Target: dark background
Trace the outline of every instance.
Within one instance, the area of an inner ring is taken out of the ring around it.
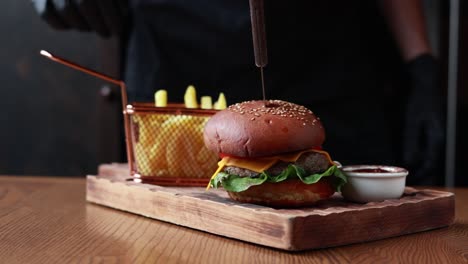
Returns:
[[[119,39],[101,39],[94,34],[74,31],[56,31],[47,26],[36,14],[30,1],[20,1],[8,0],[0,2],[0,35],[3,39],[0,54],[0,87],[2,103],[0,114],[0,174],[11,175],[31,175],[82,176],[95,173],[99,164],[114,161],[122,161],[125,157],[124,152],[119,93],[117,87],[112,87],[95,78],[52,62],[39,55],[39,50],[44,49],[75,62],[120,79],[122,50]],[[468,3],[460,0],[461,4],[459,89],[456,183],[466,185],[468,176],[464,175],[468,165],[468,154],[465,150],[468,146],[468,140],[465,136],[468,132],[468,95],[466,70],[468,66]],[[448,1],[432,0],[425,2],[431,43],[443,66],[446,70],[448,29]]]
[[[121,159],[120,143],[111,144],[119,135],[120,131],[115,125],[119,119],[117,111],[107,111],[115,108],[115,102],[100,95],[104,83],[95,78],[50,61],[39,55],[39,50],[44,49],[73,61],[118,77],[118,53],[115,40],[103,40],[91,33],[82,33],[74,31],[55,31],[46,25],[35,12],[30,1],[16,1],[0,1],[0,34],[2,41],[0,52],[0,87],[2,103],[0,114],[0,174],[31,175],[81,176],[96,172],[98,163]]]

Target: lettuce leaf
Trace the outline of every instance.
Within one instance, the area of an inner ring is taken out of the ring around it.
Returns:
[[[224,172],[220,172],[212,179],[210,183],[213,188],[218,188],[222,186],[225,190],[233,192],[240,192],[246,190],[252,186],[259,185],[265,182],[277,183],[289,179],[295,179],[299,178],[304,184],[312,184],[317,182],[324,177],[331,177],[332,183],[336,191],[341,191],[341,188],[347,181],[346,177],[336,165],[329,167],[325,172],[316,174],[308,175],[302,167],[293,164],[289,164],[287,168],[282,171],[279,175],[272,176],[265,172],[260,173],[255,177],[243,177],[236,175],[229,174]]]

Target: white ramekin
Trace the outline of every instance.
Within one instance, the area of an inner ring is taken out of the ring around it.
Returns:
[[[348,183],[343,186],[342,190],[342,194],[345,199],[354,202],[364,203],[371,202],[377,202],[389,199],[397,199],[401,197],[404,191],[408,171],[403,168],[393,166],[377,165],[351,165],[349,166],[344,166],[340,169],[348,176]],[[377,172],[374,170],[383,170],[386,172]],[[368,170],[366,172],[358,170]]]

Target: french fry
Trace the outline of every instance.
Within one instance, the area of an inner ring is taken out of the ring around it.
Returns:
[[[214,153],[210,151],[204,146],[202,134],[204,126],[208,118],[201,116],[179,115],[175,116],[171,115],[159,115],[141,114],[132,116],[132,120],[138,128],[136,135],[138,136],[135,142],[134,147],[137,168],[139,173],[145,176],[166,177],[203,178],[212,173],[217,167],[218,156]]]
[[[193,85],[189,85],[185,93],[184,98],[185,107],[188,108],[198,108],[198,105],[197,100],[195,87]]]
[[[212,109],[213,107],[212,102],[212,98],[209,96],[202,96],[201,99],[201,108],[204,109]]]
[[[156,175],[160,171],[166,169],[167,165],[165,159],[160,157],[158,151],[163,143],[160,142],[157,138],[161,131],[162,124],[168,119],[168,115],[147,115],[133,115],[132,119],[138,127],[138,138],[134,145],[134,150],[139,173],[143,175]]]
[[[191,170],[193,164],[190,160],[191,153],[190,150],[192,147],[189,140],[190,136],[187,131],[190,131],[190,124],[192,121],[190,116],[177,116],[172,118],[164,124],[165,128],[160,139],[166,139],[166,148],[165,155],[167,162],[169,165],[168,170],[171,176],[180,177],[190,177],[187,172]]]
[[[218,155],[205,147],[203,144],[197,154],[197,161],[201,168],[203,172],[202,175],[206,176],[211,174],[216,170],[218,166],[217,163],[219,159]]]
[[[218,99],[214,105],[214,109],[218,110],[222,110],[226,108],[227,106],[226,98],[225,97],[224,93],[220,93]]]
[[[167,91],[165,90],[159,90],[155,93],[154,98],[155,96],[155,106],[158,107],[166,107],[167,105]]]
[[[165,144],[165,149],[164,153],[168,167],[168,172],[171,177],[184,177],[197,178],[204,177],[216,169],[217,157],[215,153],[210,152],[204,147],[203,138],[201,135],[204,125],[208,119],[194,116],[178,116],[172,118],[163,124],[164,128],[158,140],[166,139]]]
[[[200,168],[203,173],[200,174],[204,175],[208,175],[216,170],[218,166],[217,165],[219,158],[217,154],[205,147],[203,140],[203,139],[199,134],[196,141],[196,144],[198,148],[198,149],[195,150],[197,163],[200,165]],[[199,127],[200,131],[203,131],[203,128],[205,123],[204,123]],[[201,133],[203,132],[198,132]]]

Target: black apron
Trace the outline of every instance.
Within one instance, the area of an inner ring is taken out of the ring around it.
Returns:
[[[394,65],[398,56],[374,1],[309,1],[297,0],[285,1],[265,0],[265,11],[269,63],[265,70],[267,98],[286,100],[307,106],[323,120],[327,136],[324,146],[334,158],[345,163],[388,163],[395,164],[398,151],[399,127],[394,121],[398,120],[397,111],[390,111],[386,104],[391,101],[385,91],[384,75],[390,65]],[[133,23],[128,45],[125,77],[131,100],[140,101],[149,101],[153,99],[154,92],[159,89],[167,89],[170,102],[183,102],[183,95],[187,86],[192,83],[197,89],[198,96],[211,95],[215,100],[220,91],[225,93],[229,104],[242,101],[262,98],[259,70],[254,66],[254,62],[248,0],[191,1],[187,0],[134,0],[132,4]]]

